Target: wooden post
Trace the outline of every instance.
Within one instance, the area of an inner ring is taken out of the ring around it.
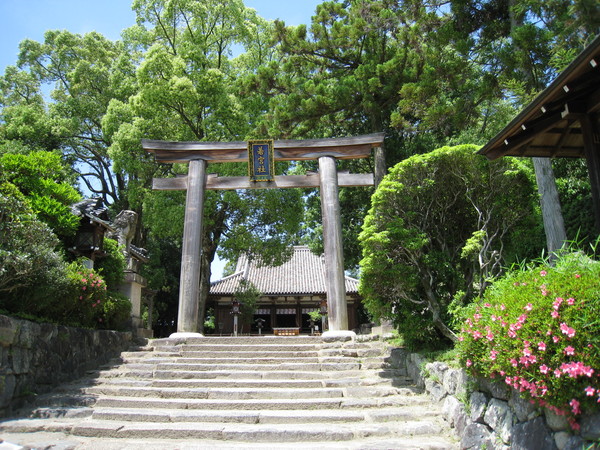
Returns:
[[[177,330],[173,337],[202,336],[198,331],[198,315],[199,287],[202,245],[202,228],[204,193],[206,182],[206,160],[190,160],[188,172],[182,255]]]
[[[325,254],[326,276],[326,286],[328,310],[329,330],[334,332],[348,330],[348,318],[346,297],[342,241],[341,218],[339,201],[336,162],[335,157],[325,156],[318,159],[319,165],[323,235]]]
[[[600,233],[600,146],[599,133],[594,129],[598,127],[599,119],[598,115],[588,114],[584,114],[580,119],[583,136],[585,154],[590,180],[595,221],[596,231]]]

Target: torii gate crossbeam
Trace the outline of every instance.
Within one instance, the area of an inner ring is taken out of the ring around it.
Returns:
[[[247,142],[173,142],[142,139],[142,148],[154,154],[157,162],[170,163],[190,163],[187,177],[164,179],[154,179],[153,190],[187,190],[186,200],[177,332],[172,337],[202,336],[198,333],[198,304],[204,194],[205,189],[301,188],[319,187],[321,192],[321,202],[323,221],[326,269],[326,286],[330,331],[334,333],[347,333],[348,323],[342,243],[340,210],[338,192],[338,186],[373,186],[373,174],[358,174],[336,173],[336,159],[353,159],[370,157],[372,149],[383,145],[384,133],[356,137],[309,140],[280,140],[274,142],[274,161],[307,160],[319,160],[319,173],[297,176],[276,176],[274,181],[251,182],[247,177],[220,177],[206,174],[207,163],[242,162],[248,161]]]

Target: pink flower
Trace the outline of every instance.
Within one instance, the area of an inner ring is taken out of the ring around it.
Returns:
[[[462,342],[464,341],[464,336],[460,335],[458,338],[459,341]]]
[[[576,431],[576,432],[580,430],[580,424],[575,421],[574,419],[570,419],[569,422],[570,425],[572,430]]]
[[[538,344],[538,348],[540,351],[544,351],[546,350],[546,346],[545,342],[539,342]]]
[[[490,303],[486,303],[485,302],[484,307],[489,308],[492,306]]]
[[[560,316],[560,314],[556,311],[552,311],[551,314],[552,317],[555,318],[559,318]]]
[[[86,283],[88,281],[84,278],[82,278],[81,281],[82,283]]]
[[[574,337],[576,333],[575,329],[574,329],[570,327],[565,323],[564,322],[560,324],[560,326],[561,332],[566,335],[570,338]]]
[[[577,414],[581,414],[580,405],[580,404],[576,399],[572,399],[569,403],[569,404],[572,408],[572,412],[577,415]]]
[[[582,276],[579,274],[575,274],[574,276],[575,278],[579,278]]]
[[[541,365],[539,369],[542,374],[546,374],[548,373],[550,369],[547,365],[543,364],[544,365]]]
[[[558,336],[553,336],[552,338],[554,343],[558,343],[560,339]]]
[[[474,333],[472,334],[474,339],[476,340],[482,337],[482,333],[480,331],[476,330],[472,332]]]
[[[547,275],[547,271],[543,270],[541,271],[540,272],[540,276],[545,277]]]
[[[571,346],[567,346],[564,350],[564,353],[567,355],[574,355],[574,353],[575,349]]]
[[[494,336],[492,332],[491,334],[491,331],[486,334],[486,338],[490,341],[493,341],[494,340]]]
[[[593,396],[595,393],[595,389],[593,387],[589,386],[583,390],[585,391],[587,396]]]
[[[473,363],[472,362],[470,359],[467,359],[466,362],[466,366],[468,367],[472,366]]]
[[[521,324],[523,324],[526,320],[527,319],[527,315],[525,314],[523,314],[518,318],[518,322]]]
[[[513,359],[510,360],[510,362],[513,367],[517,367],[518,366],[518,362],[517,360],[513,358]]]
[[[559,369],[555,369],[554,371],[554,375],[556,378],[560,378],[562,374],[562,373]]]
[[[575,299],[571,297],[567,299],[567,304],[571,306],[574,305],[575,301]]]
[[[497,356],[497,355],[499,352],[495,350],[492,350],[490,353],[490,359],[495,360]]]
[[[506,308],[507,307],[503,304],[502,305],[501,303],[500,308],[503,312]]]

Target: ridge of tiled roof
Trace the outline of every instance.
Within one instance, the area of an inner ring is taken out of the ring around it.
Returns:
[[[215,295],[231,295],[235,293],[240,282],[245,279],[253,283],[256,288],[264,295],[288,295],[309,294],[318,295],[326,293],[325,280],[325,265],[324,258],[311,252],[307,246],[295,246],[291,259],[280,266],[260,266],[260,259],[249,260],[246,255],[242,255],[236,265],[236,272],[229,276],[211,283],[210,294]],[[346,294],[358,293],[358,280],[345,276]]]

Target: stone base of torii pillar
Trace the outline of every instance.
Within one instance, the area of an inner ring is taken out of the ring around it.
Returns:
[[[327,338],[344,338],[348,337],[353,339],[356,337],[356,333],[354,331],[346,330],[333,330],[331,331],[327,331],[322,333],[322,337]]]
[[[200,333],[188,332],[175,332],[177,333],[173,333],[168,337],[172,339],[183,338],[201,338],[205,337],[204,335]]]

